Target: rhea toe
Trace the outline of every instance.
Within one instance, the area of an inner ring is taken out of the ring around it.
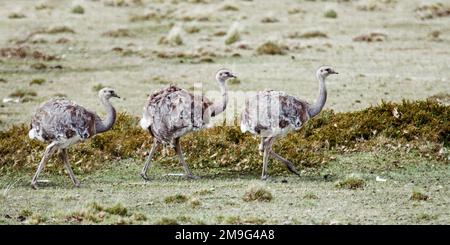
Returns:
[[[278,160],[285,164],[289,171],[300,176],[293,163],[274,152],[272,147],[276,140],[281,138],[290,132],[298,130],[310,119],[314,117],[320,113],[326,102],[327,96],[325,81],[328,76],[334,74],[338,74],[331,66],[322,66],[316,72],[316,77],[319,82],[319,94],[314,105],[282,91],[267,90],[259,92],[254,96],[246,100],[244,110],[241,116],[241,132],[249,132],[260,137],[261,139],[259,150],[263,155],[263,165],[261,179],[265,181],[269,177],[267,168],[269,163],[269,158],[273,158]]]
[[[99,91],[98,95],[107,112],[106,118],[102,119],[95,113],[88,110],[82,106],[63,98],[54,98],[42,104],[36,111],[31,120],[31,128],[29,132],[29,137],[43,142],[48,143],[41,161],[35,174],[31,182],[32,187],[36,189],[39,175],[44,168],[46,163],[55,152],[59,151],[59,155],[74,185],[79,187],[80,183],[76,178],[71,167],[68,159],[67,148],[74,144],[92,137],[97,134],[110,130],[114,125],[116,118],[116,111],[109,100],[114,97],[120,98],[112,88],[104,88]]]
[[[229,70],[225,69],[220,69],[215,76],[222,93],[222,99],[213,103],[209,99],[202,95],[195,95],[181,88],[172,85],[166,88],[157,91],[150,95],[144,109],[143,115],[139,125],[153,137],[154,141],[146,161],[140,175],[145,180],[149,180],[147,173],[151,165],[153,156],[159,144],[165,144],[173,147],[177,154],[179,159],[179,163],[183,166],[186,177],[194,179],[199,178],[192,173],[184,159],[180,141],[181,137],[191,132],[203,129],[209,124],[211,118],[216,116],[225,111],[228,103],[228,95],[227,80],[237,77]]]

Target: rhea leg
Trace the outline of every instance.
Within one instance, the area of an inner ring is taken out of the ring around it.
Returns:
[[[269,148],[270,155],[277,159],[285,164],[289,171],[299,176],[300,176],[300,174],[296,169],[293,163],[290,161],[282,157],[273,151],[272,147],[275,140],[274,140],[270,142],[268,146]]]
[[[45,165],[50,158],[56,150],[57,148],[57,144],[58,143],[54,142],[47,146],[39,165],[37,170],[33,178],[32,179],[31,184],[32,188],[37,189],[37,180],[41,171],[42,171],[45,166]]]
[[[263,137],[262,136],[261,141],[259,145],[258,149],[260,153],[260,155],[263,155],[264,151],[264,148],[265,142],[267,138],[268,137]]]
[[[177,138],[174,140],[175,146],[175,150],[179,158],[179,161],[182,165],[185,171],[186,177],[193,179],[198,179],[200,178],[194,175],[193,175],[188,166],[184,160],[182,149],[181,147],[179,138]]]
[[[61,149],[60,152],[60,157],[61,159],[64,163],[66,169],[73,183],[76,187],[79,187],[80,185],[80,183],[76,178],[70,165],[67,152],[67,149]]]
[[[154,142],[151,149],[149,153],[149,155],[141,172],[141,174],[140,174],[143,179],[148,181],[149,179],[147,175],[148,170],[151,165],[153,155],[157,148],[158,144],[157,140],[154,140]]]
[[[268,169],[269,153],[269,149],[267,145],[268,144],[264,144],[263,162],[263,166],[262,171],[261,180],[267,180],[269,176],[268,177],[268,172],[267,167]]]

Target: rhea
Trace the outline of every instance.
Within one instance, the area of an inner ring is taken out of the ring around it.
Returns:
[[[291,131],[298,130],[310,119],[314,117],[320,113],[326,103],[327,95],[325,80],[330,74],[338,74],[331,66],[321,66],[316,73],[316,77],[319,82],[319,94],[315,103],[311,104],[301,99],[281,91],[267,90],[259,92],[254,96],[246,100],[245,104],[245,108],[241,116],[241,131],[245,133],[247,131],[262,138],[259,146],[259,150],[263,155],[263,166],[261,179],[266,180],[269,176],[267,171],[269,158],[272,157],[284,163],[290,172],[300,176],[293,163],[276,153],[272,148],[275,141],[283,137]]]
[[[141,173],[141,177],[145,180],[149,180],[147,173],[152,161],[152,158],[159,144],[169,145],[174,148],[178,156],[180,164],[184,167],[185,176],[192,179],[197,179],[198,177],[193,175],[185,161],[180,143],[180,138],[185,135],[191,132],[200,130],[208,126],[211,118],[216,116],[225,111],[228,101],[228,97],[227,80],[237,77],[229,70],[225,69],[220,69],[216,75],[216,79],[220,87],[222,96],[221,100],[217,101],[213,103],[203,95],[195,95],[181,88],[172,85],[166,88],[157,91],[150,95],[144,109],[143,115],[140,121],[140,125],[143,129],[148,131],[153,137],[153,144]]]
[[[116,118],[116,111],[109,100],[113,97],[120,98],[112,88],[103,88],[98,93],[101,102],[106,109],[107,113],[106,117],[103,121],[98,115],[71,101],[63,98],[54,98],[42,104],[36,111],[32,118],[30,127],[29,136],[32,139],[36,139],[43,142],[48,143],[37,170],[31,182],[32,188],[37,189],[38,176],[44,168],[46,163],[55,152],[59,150],[59,155],[74,185],[79,188],[80,183],[76,178],[71,167],[68,159],[67,148],[76,143],[92,137],[97,134],[110,130],[114,125]]]

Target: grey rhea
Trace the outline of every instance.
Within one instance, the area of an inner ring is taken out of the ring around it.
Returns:
[[[258,150],[263,154],[263,167],[261,180],[268,179],[268,165],[269,157],[272,157],[284,163],[291,172],[297,175],[301,175],[295,168],[293,163],[274,152],[272,146],[276,140],[283,137],[288,133],[294,130],[298,130],[311,118],[319,114],[324,106],[327,98],[327,94],[325,80],[330,74],[338,74],[331,66],[323,66],[317,69],[316,76],[319,82],[319,94],[316,102],[312,104],[281,91],[267,90],[259,92],[254,96],[246,100],[244,110],[241,116],[241,132],[248,132],[261,137],[261,142]]]
[[[92,137],[96,134],[110,130],[114,124],[116,119],[116,111],[109,99],[113,97],[120,98],[112,88],[102,88],[98,94],[100,100],[107,110],[107,116],[103,121],[98,115],[71,101],[63,98],[54,98],[42,104],[36,111],[32,118],[29,133],[29,137],[49,144],[46,148],[43,157],[31,182],[33,188],[37,189],[37,180],[46,163],[55,152],[59,150],[59,154],[72,181],[75,186],[79,187],[79,182],[76,178],[68,161],[67,148],[76,143]]]
[[[166,88],[157,91],[150,95],[144,109],[143,115],[139,125],[153,136],[153,143],[147,159],[141,172],[141,175],[144,180],[149,180],[147,173],[152,161],[152,158],[159,144],[164,144],[169,145],[174,148],[178,156],[180,164],[184,167],[185,174],[187,178],[198,179],[192,173],[184,160],[180,140],[182,136],[190,132],[199,130],[206,127],[209,123],[211,118],[220,114],[227,108],[228,98],[227,80],[236,77],[230,70],[222,69],[216,73],[216,79],[221,89],[222,99],[214,103],[202,95],[195,95],[181,88],[172,85]]]

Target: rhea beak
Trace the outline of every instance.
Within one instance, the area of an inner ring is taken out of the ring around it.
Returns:
[[[228,75],[231,77],[229,78],[237,78],[237,76],[233,74]]]
[[[115,93],[114,93],[110,96],[117,98],[121,99],[120,98],[122,97],[119,96]]]
[[[339,74],[339,73],[333,70],[329,73],[332,74]]]

